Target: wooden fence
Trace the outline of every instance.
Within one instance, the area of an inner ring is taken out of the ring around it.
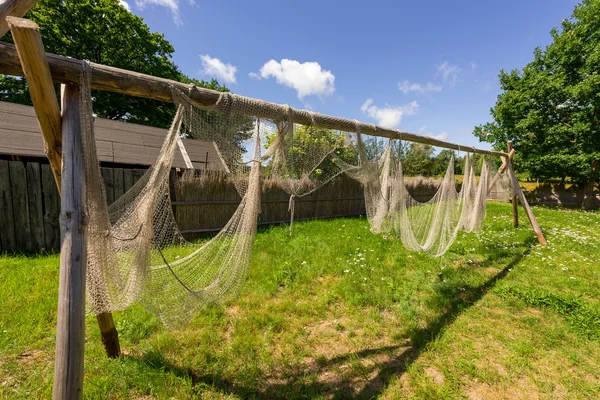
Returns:
[[[49,165],[31,162],[0,160],[0,252],[16,251],[33,252],[57,250],[60,245],[59,217],[60,209],[60,197]],[[221,229],[230,218],[240,201],[240,197],[232,184],[219,171],[205,171],[194,177],[187,172],[183,174],[171,171],[171,193],[174,212],[179,227],[188,237]],[[365,214],[362,186],[344,175],[340,177],[310,195],[296,199],[295,220],[300,220]],[[262,205],[259,224],[271,224],[289,221],[288,205],[289,197],[282,189],[272,182],[263,182]],[[111,203],[127,191],[144,173],[146,169],[114,168],[101,168],[106,189],[107,201]]]
[[[171,188],[175,216],[180,230],[185,234],[195,234],[218,230],[224,226],[237,207],[240,201],[240,197],[232,183],[228,181],[222,172],[214,171],[208,171],[199,176],[191,177],[189,171],[175,178],[172,172],[171,182],[175,183]],[[309,195],[295,199],[295,221],[301,220],[358,215],[365,214],[363,189],[360,184],[344,175],[340,175],[336,179]],[[290,197],[275,181],[262,181],[261,211],[259,218],[259,224],[270,224],[288,222],[290,218],[288,210]]]
[[[59,217],[60,209],[60,197],[49,165],[36,162],[0,160],[0,252],[15,251],[33,252],[57,250],[60,245]],[[227,180],[224,173],[217,171],[187,171],[182,173],[172,170],[170,180],[173,210],[179,227],[187,237],[220,230],[234,213],[240,201],[240,197],[232,183]],[[295,199],[295,221],[311,219],[361,215],[365,214],[364,197],[361,185],[342,174],[333,181],[309,195]],[[276,182],[263,180],[261,210],[258,224],[273,224],[287,222],[291,219],[288,211],[289,197]],[[109,204],[122,195],[145,173],[145,169],[125,168],[100,168],[105,183],[107,199]],[[419,201],[427,201],[437,190],[439,179],[414,178],[409,181],[408,187],[412,196]]]

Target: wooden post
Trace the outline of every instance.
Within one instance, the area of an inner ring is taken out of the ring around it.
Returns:
[[[487,193],[488,197],[494,187],[498,180],[504,172],[506,170],[508,159],[511,159],[515,152],[514,148],[508,155],[508,157],[501,156],[501,158],[502,164],[498,170],[497,174],[494,177],[488,187]]]
[[[59,293],[58,304],[58,319],[56,333],[56,351],[53,399],[81,399],[83,394],[84,353],[85,331],[85,284],[87,255],[86,250],[86,242],[88,218],[85,212],[86,196],[86,185],[81,132],[79,93],[79,86],[63,85],[61,90],[63,116],[62,129],[64,141],[63,152],[64,156],[60,220],[61,238]]]
[[[5,18],[9,16],[20,17],[24,16],[35,4],[37,0],[0,0],[0,37],[4,36],[8,32],[9,28],[8,24]]]
[[[512,199],[512,203],[513,221],[513,225],[516,229],[518,226],[518,214],[517,199],[517,195],[515,194]],[[507,145],[509,154],[513,149],[513,145],[512,141],[508,141]],[[509,164],[510,164],[512,170],[512,156],[509,156],[508,163]],[[520,189],[520,185],[517,184],[517,185]],[[512,154],[514,155],[514,151]],[[514,170],[513,168],[513,172],[514,174]]]
[[[96,317],[101,333],[101,339],[103,344],[105,348],[106,353],[109,358],[117,358],[120,354],[120,345],[118,336],[118,332],[115,326],[113,318],[111,313],[102,313],[96,316]]]
[[[61,152],[62,140],[60,111],[52,78],[46,57],[38,25],[29,20],[15,17],[7,17],[6,19],[14,39],[21,65],[25,75],[42,134],[45,152],[47,156],[60,193],[61,187],[61,169],[62,157]]]
[[[62,121],[56,94],[38,25],[26,19],[11,17],[6,17],[11,30],[23,71],[25,75],[40,127],[46,153],[60,194],[61,190],[62,148]],[[108,357],[117,357],[120,353],[118,335],[111,313],[105,313],[97,316],[103,344]]]

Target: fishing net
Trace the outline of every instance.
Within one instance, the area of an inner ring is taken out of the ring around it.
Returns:
[[[269,137],[273,153],[273,157],[267,169],[266,178],[289,194],[290,235],[292,231],[295,209],[295,198],[310,194],[332,180],[347,169],[344,164],[335,162],[336,158],[352,157],[353,150],[344,132],[337,130],[322,128],[315,123],[315,113],[304,111],[299,112],[306,114],[312,124],[308,125],[293,124],[291,110],[288,106],[286,119],[278,123],[276,134]]]
[[[81,99],[87,187],[87,207],[90,218],[87,237],[88,261],[87,267],[88,311],[95,314],[122,310],[137,301],[160,317],[168,327],[188,321],[197,309],[209,303],[222,303],[235,294],[244,281],[248,270],[260,207],[261,136],[264,131],[259,120],[229,111],[226,97],[211,109],[197,109],[185,94],[173,89],[173,95],[178,108],[157,160],[135,185],[109,207],[106,203],[94,141],[88,73],[85,69]],[[242,197],[240,204],[225,227],[214,237],[204,243],[196,244],[187,242],[179,231],[172,213],[169,189],[169,174],[177,145],[177,139],[183,131],[195,138],[214,142],[218,150],[220,159]]]
[[[212,303],[223,303],[238,292],[247,275],[260,210],[261,179],[276,181],[290,196],[290,213],[293,222],[294,198],[311,193],[344,172],[361,182],[364,188],[367,216],[374,233],[395,233],[408,249],[441,255],[450,247],[459,230],[472,231],[480,229],[485,213],[485,203],[490,186],[504,193],[513,181],[500,173],[491,180],[489,160],[484,161],[479,180],[468,156],[461,190],[456,190],[453,158],[436,193],[429,201],[421,202],[412,197],[403,174],[398,140],[364,142],[360,133],[348,133],[317,125],[314,112],[292,110],[289,106],[275,106],[228,93],[221,93],[216,104],[210,107],[200,107],[191,98],[193,87],[186,93],[172,87],[172,94],[177,110],[157,159],[138,182],[109,207],[107,203],[94,140],[90,86],[90,66],[83,68],[80,104],[89,224],[87,234],[87,268],[88,312],[98,314],[123,310],[136,301],[158,315],[168,327],[187,322],[200,307]],[[173,216],[169,188],[169,177],[179,138],[185,136],[214,143],[221,167],[235,186],[241,198],[239,205],[224,228],[214,237],[202,243],[189,243],[182,235]],[[295,124],[295,120],[305,121],[303,125]]]
[[[369,146],[372,157],[368,156],[362,135],[356,134],[356,141],[359,157],[359,163],[356,168],[348,168],[346,172],[363,185],[365,197],[366,213],[373,233],[393,233],[400,238],[405,248],[410,250],[426,252],[436,256],[441,256],[446,252],[455,240],[460,230],[471,232],[480,230],[485,217],[486,203],[490,191],[494,189],[497,197],[510,198],[512,191],[512,184],[505,171],[492,176],[491,157],[484,157],[479,178],[477,178],[471,157],[466,155],[463,181],[458,191],[454,171],[454,157],[451,158],[443,178],[434,195],[427,201],[417,200],[411,195],[407,179],[403,173],[401,151],[401,146],[393,140],[389,140],[386,146]]]

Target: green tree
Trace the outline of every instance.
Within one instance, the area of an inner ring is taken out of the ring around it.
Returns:
[[[419,143],[411,143],[403,159],[403,173],[407,176],[432,176],[434,169],[434,165],[433,158],[434,150],[433,146]]]
[[[433,161],[432,175],[437,176],[442,176],[445,174],[449,164],[454,154],[453,150],[444,149],[439,152],[435,157]],[[462,174],[462,169],[458,170],[457,166],[455,164],[455,174]]]
[[[600,151],[600,0],[585,0],[574,9],[571,19],[563,20],[560,28],[554,28],[551,32],[554,41],[544,49],[535,48],[534,59],[521,70],[501,71],[499,77],[502,91],[491,113],[494,121],[474,128],[474,133],[480,140],[492,143],[496,149],[505,150],[507,141],[512,140],[517,151],[516,161],[520,169],[526,171],[535,179],[568,178],[574,182],[586,185],[584,207],[591,206],[594,184],[598,181]]]
[[[335,159],[353,165],[357,163],[358,155],[354,147],[346,143],[345,137],[333,130],[316,128],[303,125],[295,128],[293,136],[288,134],[285,145],[286,178],[301,178],[308,174],[313,179],[329,179],[331,175],[339,172],[340,168]],[[267,135],[266,148],[270,147],[276,141],[277,131]],[[267,171],[273,166],[268,164]]]
[[[53,53],[126,69],[221,91],[229,91],[226,87],[221,85],[214,79],[209,82],[201,81],[185,76],[171,60],[174,49],[162,34],[151,32],[141,17],[132,14],[119,4],[119,0],[39,0],[26,17],[38,24],[46,51]],[[173,104],[103,91],[93,91],[94,112],[101,117],[159,127],[169,127],[176,108]],[[25,79],[0,75],[0,100],[25,104],[31,104]],[[13,42],[9,32],[2,40]]]

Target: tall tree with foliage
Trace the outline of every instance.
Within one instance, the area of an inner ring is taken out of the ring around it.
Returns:
[[[418,143],[411,143],[408,148],[404,156],[403,163],[403,173],[407,176],[429,176],[433,175],[434,169],[434,148],[430,145]]]
[[[38,24],[46,51],[57,54],[90,61],[187,83],[193,83],[198,86],[223,91],[228,91],[227,87],[220,85],[214,78],[211,82],[199,81],[185,76],[171,60],[174,48],[162,35],[151,31],[141,18],[128,11],[116,0],[39,0],[26,17]],[[176,109],[173,104],[103,91],[93,91],[94,112],[101,117],[159,127],[169,127]],[[0,75],[0,100],[25,104],[31,104],[25,79]],[[6,41],[13,41],[9,34],[2,38]]]
[[[600,0],[585,0],[575,8],[571,19],[563,20],[560,28],[554,28],[551,32],[554,41],[544,49],[535,48],[534,59],[521,70],[503,71],[499,75],[502,92],[491,111],[494,121],[475,128],[474,133],[480,140],[492,143],[496,149],[506,149],[507,141],[512,140],[517,151],[519,168],[526,171],[535,179],[568,178],[574,182],[585,185],[584,208],[592,205],[594,184],[598,181],[600,153]]]

